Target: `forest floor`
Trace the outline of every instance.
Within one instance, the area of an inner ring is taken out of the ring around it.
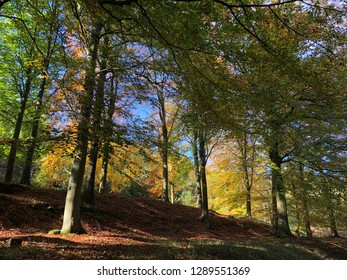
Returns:
[[[106,194],[96,195],[96,205],[92,207],[82,207],[81,212],[82,224],[88,233],[80,235],[73,234],[59,235],[48,234],[49,230],[61,228],[63,213],[66,192],[62,191],[42,189],[25,186],[0,184],[0,259],[26,259],[37,260],[46,259],[50,260],[69,259],[134,259],[138,260],[155,259],[228,259],[251,260],[332,259],[347,259],[347,238],[276,238],[271,236],[270,226],[246,219],[234,219],[212,212],[211,217],[212,228],[208,229],[206,225],[199,220],[200,210],[190,207],[172,204],[157,200],[124,197],[116,194]],[[17,238],[22,241],[19,246],[11,247],[6,246],[6,241],[11,238]]]

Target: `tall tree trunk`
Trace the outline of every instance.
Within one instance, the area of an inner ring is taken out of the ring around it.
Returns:
[[[25,84],[24,91],[20,93],[21,97],[21,104],[19,113],[18,113],[16,121],[14,134],[12,140],[13,140],[11,144],[10,151],[7,163],[7,168],[5,176],[5,182],[9,183],[12,181],[15,162],[18,146],[18,142],[23,123],[26,106],[31,88],[32,79],[31,74],[31,70],[30,68],[27,72],[27,78]]]
[[[41,80],[40,88],[39,93],[37,97],[37,104],[35,110],[36,110],[35,114],[35,118],[32,126],[31,137],[31,141],[27,150],[25,162],[21,180],[20,182],[23,184],[31,185],[31,173],[34,156],[36,146],[36,142],[39,130],[39,123],[41,114],[43,98],[45,90],[46,82],[47,82],[46,73],[48,70],[49,62],[46,62],[44,66],[43,77]]]
[[[101,179],[99,187],[99,193],[106,191],[107,182],[108,166],[111,150],[111,141],[113,134],[113,122],[112,118],[115,111],[115,105],[117,96],[118,86],[118,82],[116,81],[114,75],[111,80],[109,95],[109,102],[105,119],[104,120],[104,136],[103,157],[101,175]]]
[[[243,135],[242,139],[238,139],[238,143],[241,153],[241,157],[242,165],[244,176],[244,180],[246,191],[246,211],[247,217],[251,219],[252,217],[251,202],[251,198],[252,178],[249,177],[254,175],[253,174],[249,174],[248,149],[247,135],[246,131]]]
[[[202,207],[202,199],[201,184],[201,180],[200,167],[198,149],[198,133],[195,131],[194,131],[192,147],[193,151],[194,167],[194,169],[196,181],[195,188],[196,186],[196,204],[197,208],[201,209]]]
[[[106,36],[103,43],[102,53],[101,56],[102,56],[100,66],[101,71],[99,76],[96,90],[95,97],[94,109],[92,115],[92,143],[89,156],[89,160],[86,177],[85,186],[82,196],[82,201],[88,205],[95,205],[95,183],[97,163],[99,148],[99,144],[101,133],[101,122],[102,114],[104,103],[104,96],[105,90],[107,59],[109,52],[109,41],[108,36]]]
[[[31,174],[34,157],[36,146],[37,139],[39,131],[39,125],[42,112],[42,106],[45,89],[47,82],[47,75],[50,64],[50,60],[53,56],[57,41],[59,31],[59,27],[57,27],[58,13],[58,6],[61,5],[57,3],[53,6],[54,14],[55,16],[50,17],[50,23],[49,21],[50,31],[47,37],[47,43],[46,54],[42,66],[41,76],[41,80],[36,102],[35,115],[34,120],[32,125],[31,136],[31,141],[29,145],[27,150],[25,162],[21,179],[21,183],[24,184],[31,185]]]
[[[277,194],[276,187],[276,183],[274,182],[275,178],[273,174],[271,177],[272,182],[271,187],[272,208],[272,215],[271,220],[272,230],[272,234],[276,236],[278,235],[278,216],[277,207],[277,203],[276,192]]]
[[[330,228],[331,236],[334,237],[339,237],[338,230],[337,232],[337,227],[334,210],[334,206],[332,202],[333,198],[333,194],[331,188],[328,181],[327,180],[327,184],[324,186],[324,190],[325,196],[327,200],[327,206],[328,220]]]
[[[332,207],[329,207],[328,212],[328,217],[330,226],[331,236],[334,237],[339,237],[339,235],[337,229],[336,221],[334,212]]]
[[[210,226],[208,203],[208,192],[207,188],[206,167],[207,160],[206,147],[206,137],[205,132],[200,131],[199,134],[199,154],[200,170],[200,174],[202,194],[202,214],[200,218],[209,228]]]
[[[106,191],[107,181],[108,167],[109,157],[110,151],[109,153],[109,148],[104,147],[103,150],[103,155],[101,171],[101,178],[98,191],[99,193],[103,193]],[[107,144],[105,143],[105,145],[109,145]]]
[[[288,237],[292,235],[290,230],[288,218],[287,206],[286,202],[284,184],[282,176],[281,163],[282,165],[282,159],[279,154],[278,146],[278,142],[274,142],[270,150],[271,170],[272,180],[273,200],[274,202],[274,195],[276,200],[276,214],[274,216],[277,221],[274,221],[274,226],[278,227],[272,230],[277,236],[282,237]],[[274,211],[275,210],[275,206],[273,206]]]
[[[300,232],[301,224],[300,208],[299,207],[300,194],[298,192],[297,187],[294,183],[292,184],[293,196],[295,201],[294,203],[295,209],[295,213],[297,224],[297,225],[294,231],[297,236],[299,236]]]
[[[175,202],[175,186],[172,182],[170,185],[170,201],[173,205]]]
[[[168,173],[168,160],[167,149],[165,148],[163,148],[162,155],[162,199],[165,201],[169,202],[169,190]]]
[[[64,212],[63,224],[62,226],[61,233],[84,233],[84,230],[81,224],[80,214],[81,194],[81,190],[84,174],[87,155],[89,135],[89,130],[91,110],[95,83],[95,70],[97,61],[98,49],[102,25],[97,23],[92,32],[90,51],[88,58],[90,64],[87,71],[84,88],[85,91],[82,98],[81,105],[81,115],[78,130],[76,153],[67,190]]]
[[[300,222],[300,213],[298,205],[296,203],[295,208],[295,212],[297,223],[297,225],[294,231],[297,236],[301,235],[300,234],[301,223]]]
[[[304,210],[304,219],[305,225],[306,235],[308,238],[312,238],[313,237],[312,228],[311,230],[310,216],[308,204],[307,195],[307,191],[305,188],[303,191],[303,198],[302,198]]]
[[[252,211],[251,196],[251,192],[252,186],[250,180],[249,181],[249,176],[247,162],[247,157],[245,157],[243,160],[244,177],[246,190],[246,209],[247,217],[251,219],[252,219]],[[243,155],[245,156],[247,155]]]
[[[98,139],[94,139],[91,146],[89,154],[89,161],[87,166],[87,170],[85,175],[85,179],[84,186],[82,190],[82,203],[90,206],[95,204],[95,185],[96,171],[98,155],[99,141]]]
[[[246,204],[246,214],[249,219],[252,219],[252,215],[251,200],[251,188],[249,187],[247,187],[246,191],[247,191]],[[247,186],[247,182],[246,185]]]
[[[308,200],[307,196],[308,196],[307,190],[307,186],[305,183],[304,174],[304,170],[303,165],[301,162],[299,165],[299,174],[302,187],[302,201],[304,213],[303,212],[305,226],[306,234],[306,235],[308,238],[312,238],[312,232],[310,222],[310,215],[309,211]]]
[[[159,113],[161,124],[161,139],[160,143],[162,162],[162,199],[165,201],[169,202],[169,181],[168,158],[168,147],[169,141],[168,130],[166,122],[166,113],[165,102],[164,93],[160,90],[158,90],[157,94],[158,98],[159,108]]]

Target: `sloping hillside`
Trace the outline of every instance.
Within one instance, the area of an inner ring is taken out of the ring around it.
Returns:
[[[270,228],[266,225],[246,220],[230,219],[216,213],[211,213],[212,228],[208,229],[199,219],[200,210],[195,208],[177,205],[155,200],[124,197],[116,194],[105,194],[96,196],[96,207],[81,208],[82,222],[88,233],[83,235],[51,235],[47,234],[49,230],[61,228],[65,193],[61,191],[39,189],[26,186],[0,184],[0,258],[5,259],[322,259],[347,259],[347,252],[345,239],[334,240],[330,239],[278,239],[271,237]],[[22,241],[21,246],[10,248],[6,248],[6,240],[16,237]]]

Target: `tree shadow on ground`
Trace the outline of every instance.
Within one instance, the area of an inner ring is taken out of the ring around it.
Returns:
[[[24,246],[17,248],[0,248],[0,259],[32,259],[41,260],[45,259],[54,260],[64,260],[96,259],[110,260],[117,259],[150,260],[167,260],[182,259],[187,260],[191,259],[198,260],[297,260],[309,260],[322,259],[322,253],[315,251],[309,251],[305,246],[299,247],[294,244],[288,243],[279,244],[277,243],[271,244],[268,242],[242,243],[235,241],[231,241],[215,244],[210,241],[165,241],[161,240],[156,243],[132,244],[102,244],[70,241],[60,237],[23,236]]]

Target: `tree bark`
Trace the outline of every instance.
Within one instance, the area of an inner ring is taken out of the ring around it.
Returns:
[[[54,53],[58,36],[58,30],[56,25],[58,18],[58,4],[54,6],[54,16],[51,17],[49,33],[47,37],[47,43],[46,54],[42,66],[41,76],[42,76],[38,94],[37,96],[34,121],[33,121],[31,133],[31,142],[27,150],[25,162],[21,180],[21,183],[24,184],[31,185],[31,174],[34,157],[35,152],[37,143],[36,142],[38,136],[39,130],[39,126],[42,110],[42,106],[45,89],[47,82],[47,75],[49,68],[51,59]]]
[[[292,186],[293,194],[295,202],[294,201],[295,210],[295,214],[297,223],[296,227],[294,231],[297,236],[299,236],[300,232],[301,224],[301,218],[299,205],[300,197],[300,193],[299,195],[297,187],[293,182]]]
[[[100,144],[99,144],[101,132],[101,122],[104,96],[105,90],[106,75],[107,73],[105,70],[107,66],[107,59],[109,51],[109,43],[108,36],[106,36],[103,45],[102,56],[100,66],[101,72],[99,77],[95,95],[94,109],[92,115],[92,143],[89,156],[89,161],[86,176],[85,186],[83,191],[82,198],[83,203],[90,205],[95,205],[95,183],[97,164],[98,155],[99,149]]]
[[[162,151],[162,190],[162,199],[165,201],[169,202],[169,191],[168,172],[168,158],[166,148],[164,148],[164,151]]]
[[[328,211],[330,227],[331,235],[333,237],[339,237],[339,235],[337,229],[336,221],[333,209],[332,207],[329,207]]]
[[[307,192],[304,188],[303,193],[303,201],[304,213],[304,217],[305,225],[306,235],[308,238],[312,238],[313,236],[313,235],[310,222],[310,216],[308,204],[307,197]]]
[[[32,71],[30,68],[27,72],[27,78],[25,84],[24,91],[20,93],[21,97],[21,103],[20,110],[17,116],[13,138],[12,137],[13,140],[11,144],[10,151],[7,163],[7,168],[5,176],[5,182],[8,183],[12,182],[14,168],[16,156],[18,148],[18,142],[23,123],[24,117],[25,112],[27,103],[31,88],[32,80],[31,73],[32,75]]]
[[[89,161],[87,167],[87,171],[85,177],[84,187],[82,190],[82,204],[87,205],[91,206],[95,204],[95,184],[96,172],[98,153],[99,144],[99,140],[94,140],[91,146],[89,156]]]
[[[327,184],[323,187],[325,187],[324,190],[327,201],[327,209],[329,226],[330,226],[331,237],[339,237],[338,230],[337,232],[337,227],[334,210],[334,206],[332,202],[333,196],[333,194],[328,181]]]
[[[210,226],[208,203],[208,192],[207,188],[206,167],[207,160],[206,147],[206,136],[205,132],[200,131],[199,134],[199,155],[200,169],[200,173],[202,196],[202,214],[200,218],[209,228]]]
[[[170,185],[170,201],[173,205],[175,202],[175,186],[172,182]]]
[[[169,141],[168,130],[166,122],[166,113],[165,102],[164,93],[159,89],[157,92],[158,101],[159,109],[159,115],[161,123],[161,139],[160,143],[162,162],[162,199],[165,201],[169,202],[169,181],[168,158],[168,147]]]
[[[310,222],[310,216],[308,202],[307,195],[308,197],[307,188],[304,178],[304,169],[302,164],[300,162],[299,169],[300,179],[302,186],[302,201],[304,213],[303,212],[305,226],[306,234],[306,235],[308,238],[312,238],[313,234],[312,233]]]
[[[201,183],[200,165],[199,163],[198,144],[198,133],[195,131],[194,131],[192,147],[193,151],[194,167],[195,176],[196,180],[195,189],[196,187],[196,204],[197,208],[201,209],[202,207],[202,202]]]
[[[287,237],[292,236],[289,225],[287,207],[285,195],[284,182],[283,182],[281,166],[282,162],[282,159],[279,154],[278,146],[278,142],[274,142],[270,150],[271,170],[272,180],[273,202],[276,201],[275,205],[273,205],[273,209],[277,214],[273,213],[274,222],[273,220],[273,226],[278,227],[273,229],[273,231],[277,236],[282,237]]]
[[[246,131],[243,135],[242,139],[237,139],[238,143],[241,154],[241,159],[244,176],[244,180],[246,191],[246,213],[247,217],[251,219],[252,217],[251,200],[252,178],[253,174],[249,172],[248,147],[247,135]],[[254,156],[252,156],[253,160]]]
[[[35,151],[36,147],[36,142],[39,130],[39,124],[42,107],[43,98],[45,90],[45,88],[47,80],[46,76],[43,77],[41,81],[39,93],[37,99],[37,105],[35,109],[36,110],[35,117],[32,127],[31,136],[31,142],[29,146],[27,151],[26,156],[24,167],[21,179],[21,184],[31,185],[31,173],[34,156]],[[46,62],[44,68],[45,69],[44,74],[48,70],[49,62]]]
[[[99,193],[105,192],[107,183],[108,165],[109,160],[111,151],[111,140],[113,133],[113,122],[112,118],[115,111],[115,106],[118,87],[117,82],[115,87],[115,80],[114,76],[111,80],[111,83],[109,95],[109,105],[107,111],[106,117],[104,120],[104,139],[103,156],[101,176],[101,181],[99,187]]]
[[[84,92],[81,103],[81,115],[78,130],[76,153],[67,190],[67,194],[65,203],[63,223],[61,233],[83,233],[85,232],[81,224],[80,214],[81,194],[81,190],[84,174],[87,155],[89,135],[89,126],[93,96],[95,84],[95,71],[97,60],[98,48],[102,26],[100,23],[95,25],[92,32],[91,45],[89,48],[90,52],[88,55],[88,59],[90,64],[87,71],[84,88]]]
[[[276,183],[274,181],[275,179],[273,174],[271,177],[272,183],[271,187],[272,203],[272,215],[271,219],[272,229],[272,234],[276,236],[278,235],[278,220],[277,203],[276,193],[277,193],[276,187]]]
[[[104,147],[103,150],[103,155],[101,171],[101,178],[98,191],[99,193],[103,193],[106,191],[107,181],[108,168],[109,156],[110,152],[109,151],[109,147]],[[107,144],[106,142],[105,145],[109,146],[108,142]]]

